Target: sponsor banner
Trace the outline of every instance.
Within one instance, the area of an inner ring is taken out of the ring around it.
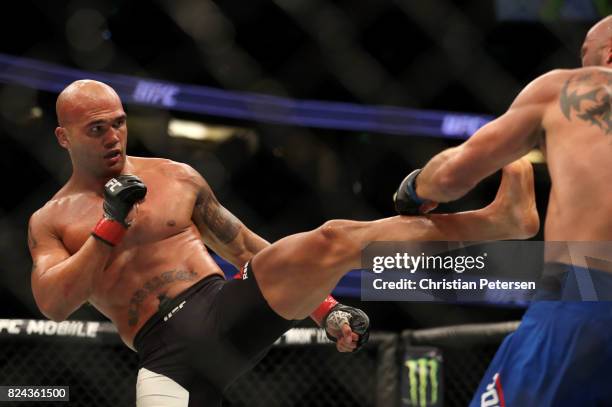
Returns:
[[[15,84],[39,90],[58,93],[72,81],[86,77],[107,83],[115,89],[125,103],[149,106],[227,118],[269,123],[353,131],[412,136],[416,135],[464,139],[469,137],[479,128],[494,118],[487,115],[412,109],[384,106],[375,106],[312,100],[298,100],[256,93],[238,92],[139,77],[100,72],[88,72],[29,58],[17,57],[0,53],[0,83]]]
[[[82,321],[69,321],[57,322],[49,320],[7,319],[0,319],[0,338],[14,337],[29,338],[43,337],[50,338],[71,338],[91,340],[110,339],[114,342],[119,340],[116,329],[110,322]],[[327,344],[333,343],[327,338],[325,330],[318,328],[293,328],[286,332],[276,341],[275,345]],[[169,313],[166,317],[171,318],[174,311]],[[179,304],[175,309],[181,309]]]
[[[274,345],[292,345],[315,344],[328,344],[333,343],[327,338],[325,330],[318,328],[293,328],[285,333],[276,341]]]
[[[114,328],[111,324],[92,321],[68,321],[58,322],[47,320],[10,319],[0,319],[0,336],[10,335],[11,336],[36,336],[59,337],[92,338],[98,338],[101,333],[106,333],[110,330],[115,332]]]
[[[402,362],[401,379],[401,407],[441,407],[444,405],[443,400],[443,361],[441,352],[438,348],[416,347],[408,347],[405,352]]]

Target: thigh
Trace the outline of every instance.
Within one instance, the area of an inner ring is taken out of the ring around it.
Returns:
[[[278,315],[267,303],[258,286],[250,265],[247,265],[244,279],[228,281],[219,292],[213,304],[216,322],[217,346],[213,356],[216,374],[221,385],[225,388],[238,377],[253,367],[262,358],[277,339],[295,324],[295,321],[285,319]]]
[[[215,384],[217,380],[216,371],[222,364],[214,358],[219,348],[218,336],[215,331],[213,304],[216,296],[226,281],[220,277],[214,277],[200,283],[187,293],[171,300],[167,306],[172,312],[165,311],[156,316],[156,320],[146,332],[139,336],[137,348],[140,358],[139,384],[137,390],[143,406],[164,405],[175,405],[166,403],[156,404],[159,400],[177,398],[182,401],[186,392],[189,405],[221,406],[221,391]]]
[[[303,319],[310,315],[334,288],[342,277],[349,270],[360,267],[361,251],[361,236],[372,229],[374,223],[333,220],[314,230],[285,237],[255,255],[252,260],[253,270],[263,295],[275,312],[287,319]]]

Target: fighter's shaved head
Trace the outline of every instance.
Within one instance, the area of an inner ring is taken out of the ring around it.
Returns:
[[[598,22],[590,29],[585,38],[582,49],[583,61],[583,65],[607,65],[611,63],[609,55],[612,50],[612,15],[609,15]]]
[[[64,126],[80,116],[79,114],[91,108],[99,105],[103,101],[112,102],[121,104],[120,98],[114,90],[110,86],[98,81],[86,79],[76,81],[67,86],[59,95],[56,102],[56,112],[59,125]]]
[[[598,21],[589,31],[587,36],[591,35],[602,36],[604,40],[606,37],[608,40],[612,39],[612,14]]]

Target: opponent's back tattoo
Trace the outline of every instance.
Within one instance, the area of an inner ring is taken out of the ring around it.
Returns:
[[[592,73],[580,74],[570,77],[565,83],[561,91],[560,98],[560,108],[566,118],[570,121],[577,119],[585,122],[590,125],[599,127],[606,135],[612,134],[612,117],[611,113],[612,95],[612,73],[605,72],[601,71]]]

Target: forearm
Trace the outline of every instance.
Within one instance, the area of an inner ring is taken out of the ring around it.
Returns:
[[[112,250],[110,246],[91,236],[78,252],[52,267],[40,273],[33,287],[34,296],[41,312],[52,320],[64,320],[84,303],[88,300],[92,293],[96,277],[104,271]]]
[[[474,177],[470,173],[470,169],[465,163],[470,161],[459,156],[465,155],[464,146],[446,149],[433,157],[422,170],[416,179],[416,193],[419,198],[436,202],[448,202],[461,198],[475,186],[479,180]]]
[[[438,202],[447,202],[461,198],[479,182],[503,167],[520,158],[532,148],[543,133],[542,120],[548,105],[548,99],[543,97],[535,88],[529,87],[515,101],[510,109],[504,115],[482,127],[464,143],[457,147],[445,150],[433,157],[416,178],[416,194],[420,199]],[[548,98],[556,101],[556,96],[548,94]]]
[[[245,240],[243,245],[243,249],[238,257],[237,261],[240,267],[246,263],[246,262],[251,260],[254,255],[261,251],[270,246],[270,243],[256,234],[251,232]]]
[[[235,239],[229,243],[224,245],[220,244],[216,244],[212,247],[218,254],[233,265],[238,269],[244,266],[247,262],[251,260],[254,255],[263,250],[270,245],[270,243],[253,232],[243,225],[241,225],[240,230]]]

